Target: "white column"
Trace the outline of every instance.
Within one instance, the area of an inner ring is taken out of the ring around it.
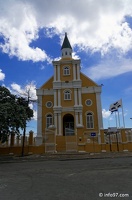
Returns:
[[[79,105],[82,105],[81,96],[81,89],[79,87],[78,92]]]
[[[38,98],[37,112],[37,136],[42,136],[42,96],[39,95]]]
[[[54,90],[54,106],[57,106],[57,92],[58,91]]]
[[[80,67],[81,66],[77,65],[77,79],[80,80]]]
[[[61,106],[61,99],[60,92],[60,88],[58,91],[58,106]]]
[[[54,81],[56,81],[56,64],[54,67]]]
[[[76,121],[76,127],[78,124],[78,113],[76,111],[75,115]]]
[[[79,115],[80,119],[80,124],[83,125],[82,120],[82,113],[80,111]]]
[[[59,135],[62,135],[61,128],[61,113],[59,113],[58,116],[58,121],[59,125],[58,132]]]
[[[42,144],[42,95],[39,95],[38,98],[37,115],[37,135],[35,139],[35,142],[37,146]]]
[[[98,123],[99,129],[103,128],[103,124],[102,115],[102,111],[101,100],[100,93],[96,93],[96,99],[97,111],[98,119]]]
[[[77,104],[77,90],[78,89],[74,88],[74,101],[75,107]]]
[[[76,74],[75,63],[73,66],[73,80],[76,80]]]
[[[58,69],[57,72],[58,77],[58,81],[60,81],[60,65],[58,65],[57,68]]]
[[[57,135],[57,127],[58,129],[57,124],[57,113],[55,113],[54,116],[54,121],[55,131],[55,135]]]

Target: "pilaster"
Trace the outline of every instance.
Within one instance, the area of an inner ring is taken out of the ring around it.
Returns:
[[[102,129],[103,127],[102,115],[102,111],[101,100],[100,93],[96,93],[96,99],[97,111],[98,119],[98,123],[99,129]]]

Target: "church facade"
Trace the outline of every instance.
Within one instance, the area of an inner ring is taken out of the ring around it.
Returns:
[[[94,133],[98,136],[100,133],[100,131],[103,127],[102,113],[101,98],[101,86],[96,83],[80,71],[81,69],[81,59],[72,59],[72,48],[66,33],[64,39],[61,49],[61,59],[57,61],[52,62],[54,70],[53,76],[38,89],[37,88],[38,106],[37,134],[37,141],[43,141],[42,138],[44,138],[46,130],[52,128],[53,128],[56,136],[72,136],[77,135],[81,136],[90,134]]]

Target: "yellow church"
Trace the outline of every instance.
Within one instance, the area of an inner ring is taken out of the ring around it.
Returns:
[[[99,143],[100,130],[103,128],[102,112],[101,99],[101,86],[96,83],[84,74],[81,71],[81,59],[72,59],[72,48],[68,38],[67,33],[65,33],[64,41],[61,47],[61,59],[57,61],[52,62],[54,70],[54,75],[38,89],[37,88],[38,106],[37,134],[36,141],[38,145],[42,144],[46,142],[45,136],[49,135],[48,134],[47,130],[51,130],[51,133],[54,133],[55,140],[56,145],[60,145],[59,142],[61,143],[61,139],[58,138],[63,138],[65,142],[65,137],[73,137],[75,136],[80,143],[84,140],[82,139],[89,136],[96,136]]]

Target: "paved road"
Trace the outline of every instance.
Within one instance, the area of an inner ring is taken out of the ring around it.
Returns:
[[[34,161],[30,162],[26,161],[17,162],[5,163],[0,164],[0,200],[82,200],[115,199],[132,199],[132,157],[126,158],[111,158],[99,159],[77,160],[61,160],[39,161],[38,162]],[[121,195],[128,196],[130,197],[112,197],[112,196]],[[99,197],[99,192],[103,196],[109,196],[111,197]]]

